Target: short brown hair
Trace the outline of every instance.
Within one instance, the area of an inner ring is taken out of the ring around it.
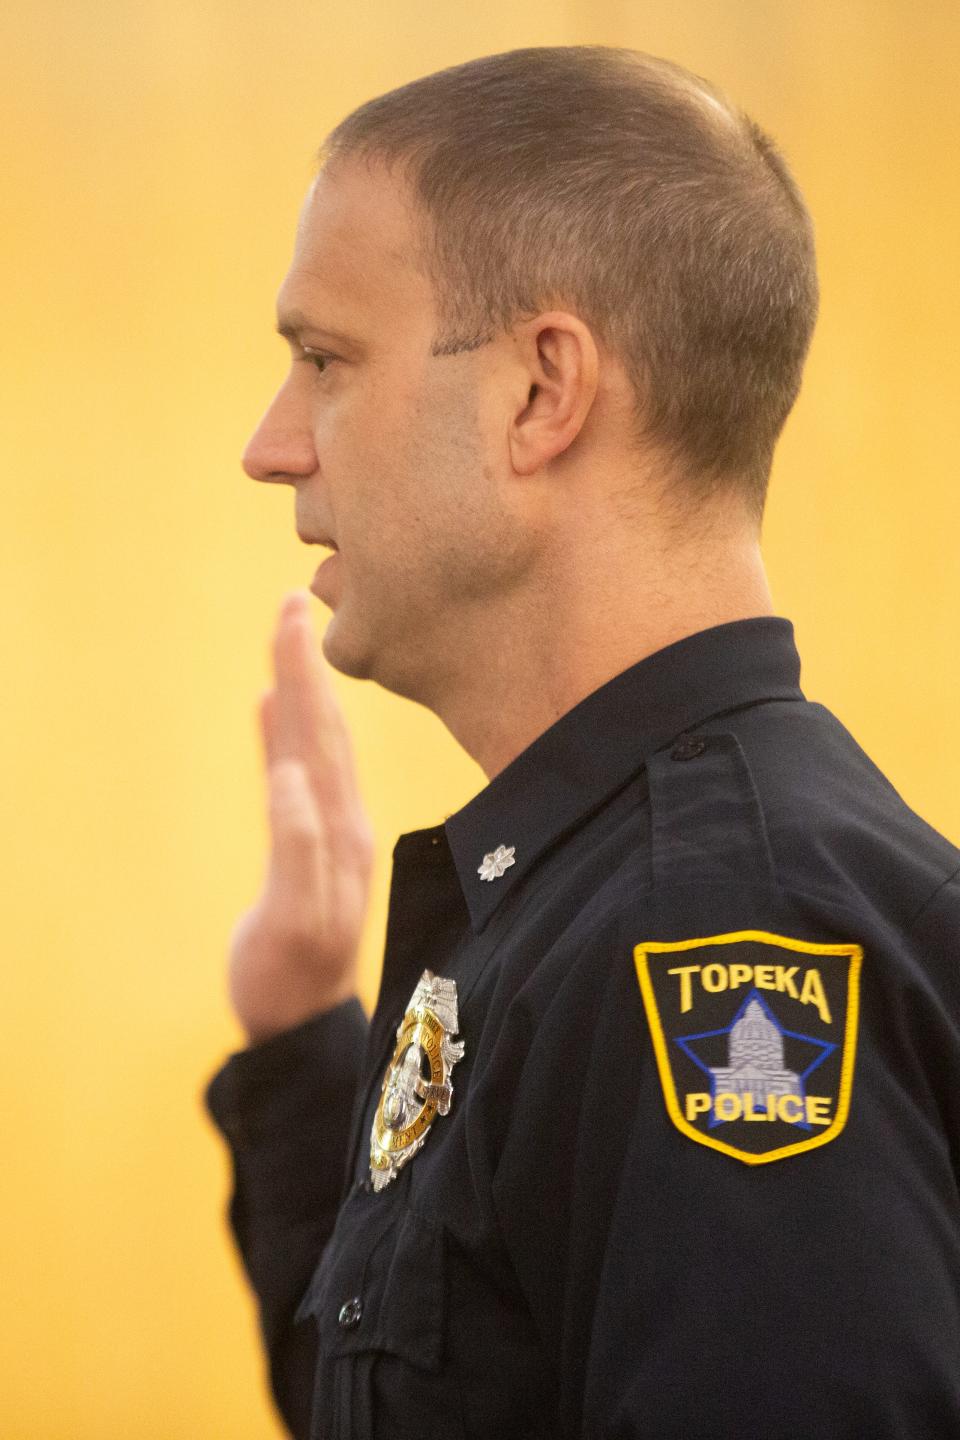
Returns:
[[[758,524],[762,517],[774,447],[800,387],[802,369],[816,318],[818,295],[812,224],[798,187],[769,136],[707,81],[666,60],[629,50],[587,46],[518,49],[441,70],[368,101],[341,121],[320,148],[320,162],[358,156],[403,166],[423,221],[421,261],[434,286],[441,326],[436,353],[472,347],[521,317],[562,302],[574,309],[624,365],[635,392],[636,439],[655,443],[679,470],[693,498],[736,484]]]

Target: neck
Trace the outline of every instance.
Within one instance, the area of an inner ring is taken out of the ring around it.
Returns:
[[[448,671],[443,691],[426,702],[491,780],[570,708],[619,673],[666,646],[701,630],[739,619],[773,614],[773,604],[756,538],[740,536],[722,545],[683,554],[672,548],[668,559],[652,564],[650,554],[632,556],[629,564],[567,567],[539,589],[536,595],[512,596],[499,614],[486,607],[474,644],[470,635],[458,636],[459,659],[455,669]]]

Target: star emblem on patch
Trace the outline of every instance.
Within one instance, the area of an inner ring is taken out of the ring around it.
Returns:
[[[500,844],[495,851],[486,854],[477,872],[483,881],[492,881],[502,876],[507,868],[515,864],[515,847],[506,847]]]

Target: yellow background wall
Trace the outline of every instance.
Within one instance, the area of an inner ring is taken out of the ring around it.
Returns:
[[[818,221],[823,309],[802,396],[778,452],[764,543],[777,612],[795,621],[806,693],[837,712],[917,811],[960,840],[960,681],[957,668],[960,174],[959,7],[950,0],[675,0],[458,4],[381,0],[346,6],[307,0],[33,0],[8,7],[0,42],[1,282],[4,288],[0,543],[2,559],[3,955],[0,971],[0,1374],[1,1440],[244,1440],[280,1434],[264,1388],[254,1309],[225,1228],[227,1154],[200,1109],[202,1085],[241,1036],[228,1011],[222,971],[230,924],[259,888],[265,832],[254,703],[269,678],[268,641],[281,594],[310,580],[314,563],[294,536],[292,494],[248,482],[237,457],[286,366],[286,347],[272,334],[273,304],[317,142],[342,114],[367,97],[446,64],[521,44],[603,42],[662,53],[719,82],[780,140]],[[485,783],[432,715],[373,688],[338,678],[380,844],[375,903],[364,943],[365,1001],[374,997],[395,835],[443,819]]]

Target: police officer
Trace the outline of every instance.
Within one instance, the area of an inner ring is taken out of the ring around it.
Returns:
[[[230,1221],[259,1304],[273,1395],[294,1437],[654,1437],[658,1440],[917,1440],[960,1435],[960,851],[912,812],[837,719],[803,694],[792,623],[774,613],[758,544],[773,446],[796,395],[818,303],[811,225],[798,189],[769,138],[709,83],[648,55],[590,47],[513,51],[428,76],[360,107],[328,137],[277,304],[291,369],[244,455],[251,477],[292,486],[300,537],[332,549],[309,588],[332,612],[321,645],[328,664],[429,706],[482,767],[490,783],[445,823],[401,836],[395,848],[382,984],[369,1024],[354,994],[373,852],[343,723],[314,641],[304,592],[287,597],[275,633],[275,684],[261,702],[272,842],[265,887],[232,936],[230,996],[250,1041],[211,1078],[206,1101],[234,1157]]]

